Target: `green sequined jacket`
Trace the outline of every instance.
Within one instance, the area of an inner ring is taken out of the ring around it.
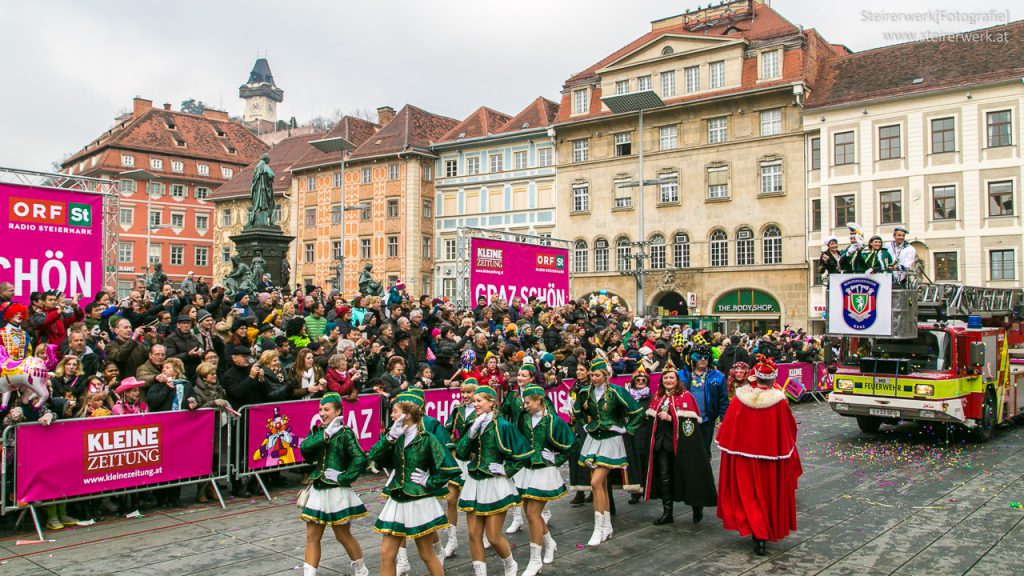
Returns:
[[[624,388],[615,384],[607,383],[603,394],[599,400],[594,397],[592,385],[588,385],[579,391],[573,407],[574,417],[583,421],[586,432],[595,439],[607,439],[619,434],[608,429],[613,426],[619,426],[625,429],[630,434],[634,433],[644,420],[644,408],[636,402]]]
[[[456,446],[456,455],[459,459],[468,461],[468,472],[471,477],[478,480],[496,476],[488,469],[491,463],[503,464],[506,477],[511,477],[529,461],[533,454],[533,450],[514,425],[503,418],[497,416],[475,438],[471,438],[468,433],[461,438]]]
[[[306,462],[314,462],[312,471],[307,475],[316,488],[325,489],[333,487],[349,487],[366,468],[368,460],[366,455],[360,447],[354,432],[350,428],[343,426],[338,433],[328,439],[324,437],[325,426],[319,425],[312,429],[310,433],[300,444],[300,452]],[[336,481],[330,481],[323,475],[326,468],[341,471]]]

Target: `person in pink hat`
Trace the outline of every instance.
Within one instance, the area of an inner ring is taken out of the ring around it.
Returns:
[[[120,384],[115,391],[119,397],[118,401],[114,405],[111,410],[112,415],[123,415],[142,414],[148,412],[148,407],[141,399],[141,388],[146,385],[143,381],[133,377],[129,377],[122,380]]]

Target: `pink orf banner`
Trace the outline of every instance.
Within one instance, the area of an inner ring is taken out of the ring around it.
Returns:
[[[157,412],[140,415],[77,419],[58,421],[48,426],[36,425],[18,426],[15,431],[16,453],[16,498],[20,504],[60,499],[118,489],[124,489],[177,480],[212,475],[216,411],[210,410],[194,411]]]
[[[0,230],[2,230],[3,248],[0,252],[0,283],[9,282],[13,284],[16,299],[26,302],[32,291],[58,290],[70,298],[79,293],[83,296],[83,303],[90,300],[102,289],[104,267],[103,194],[6,184],[0,184]]]
[[[246,464],[249,471],[304,462],[299,445],[309,434],[311,429],[320,423],[318,399],[307,400],[251,405],[246,408],[248,420],[246,451]],[[373,394],[359,396],[355,403],[343,398],[342,404],[344,424],[354,431],[364,452],[370,449],[381,436],[381,405],[380,396]]]
[[[471,257],[470,280],[471,299],[475,303],[480,296],[489,299],[495,293],[510,303],[516,295],[525,303],[533,296],[552,306],[564,306],[569,299],[569,273],[568,250],[563,248],[525,244],[480,238],[470,238]]]

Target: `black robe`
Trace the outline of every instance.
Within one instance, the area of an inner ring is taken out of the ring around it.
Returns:
[[[650,460],[646,482],[646,499],[663,499],[658,480],[657,459],[654,454],[658,439],[658,429],[675,423],[677,435],[675,441],[675,456],[673,460],[671,500],[684,503],[691,506],[712,507],[717,505],[717,493],[712,469],[705,448],[698,418],[677,416],[674,410],[672,423],[664,421],[650,415],[656,410],[652,408],[648,413],[652,429],[649,456]],[[676,406],[675,409],[692,410],[696,404],[689,393],[684,393],[691,403],[685,407]],[[652,407],[656,404],[658,400],[652,400]]]

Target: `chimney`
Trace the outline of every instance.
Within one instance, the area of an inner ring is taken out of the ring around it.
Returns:
[[[172,110],[171,109],[171,104],[169,103],[164,103],[163,106],[163,110],[168,111]]]
[[[212,120],[228,121],[229,119],[228,115],[226,111],[218,110],[210,108],[205,108],[203,111],[203,116]]]
[[[135,118],[140,116],[152,108],[152,101],[138,97],[133,98],[133,110],[132,117]]]
[[[395,116],[395,111],[392,107],[388,106],[382,106],[377,108],[378,120],[379,125],[383,126],[393,120]]]

